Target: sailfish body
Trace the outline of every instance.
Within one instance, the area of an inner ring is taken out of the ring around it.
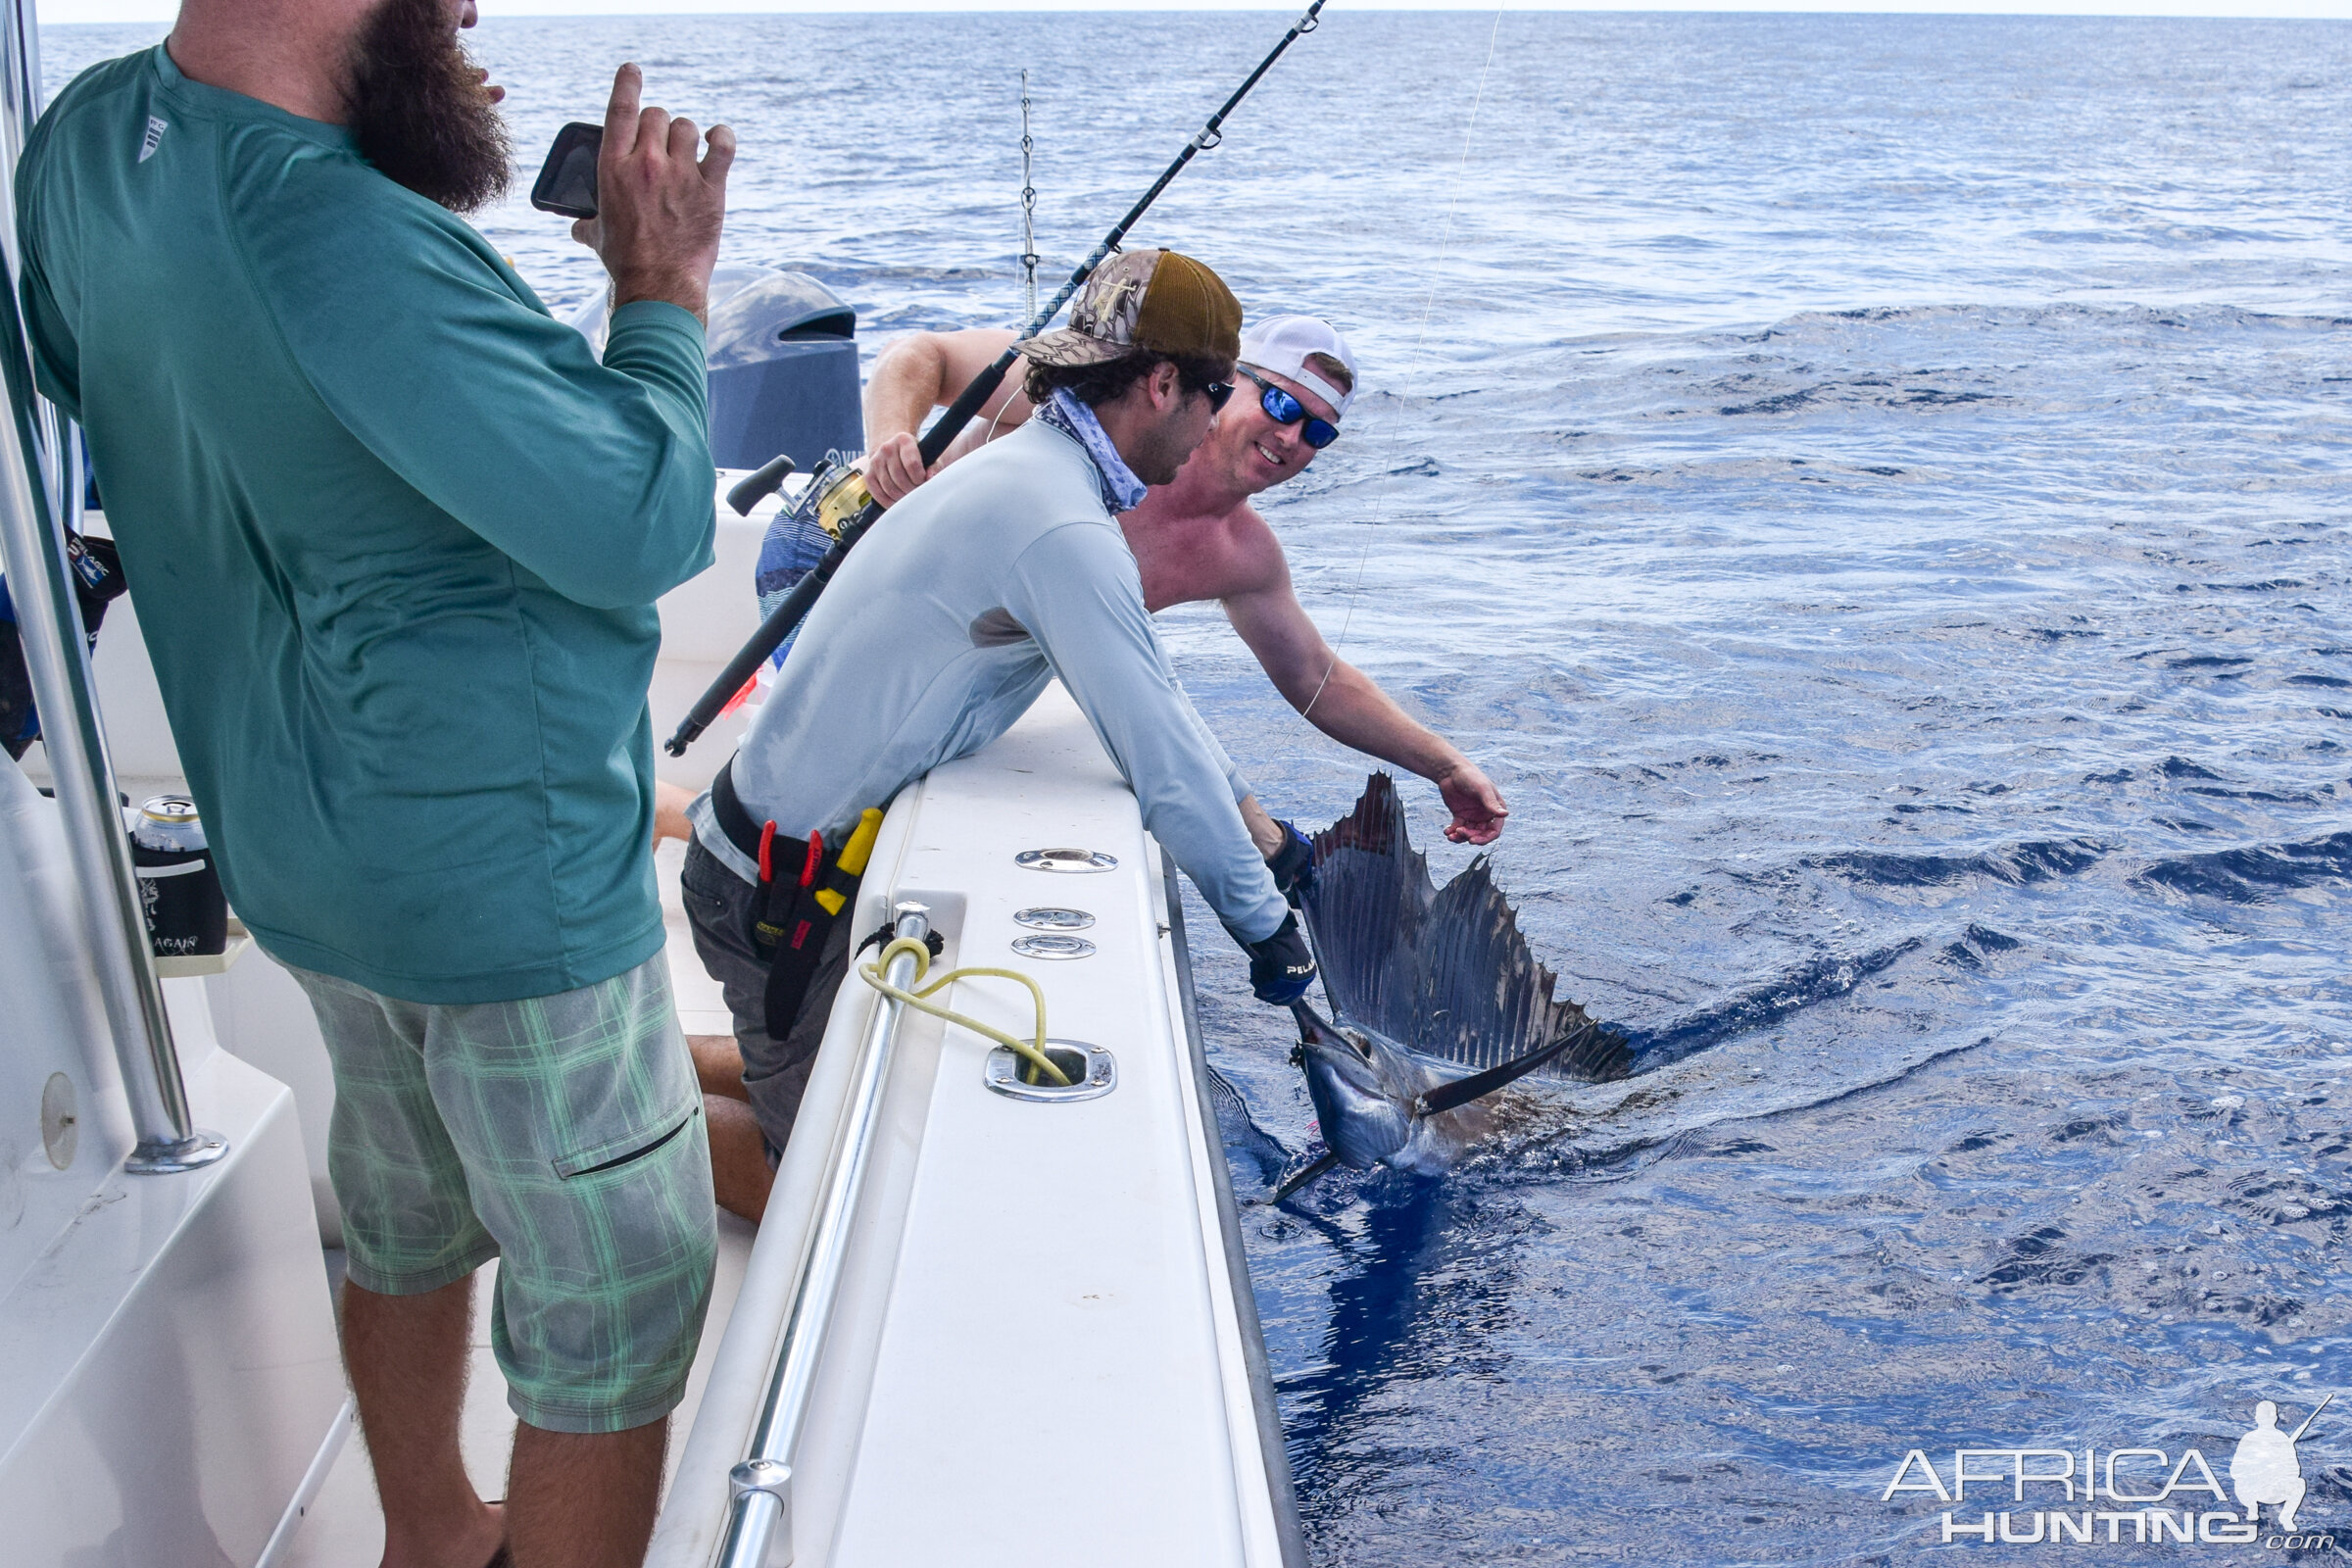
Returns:
[[[1574,1002],[1554,999],[1556,976],[1535,959],[1483,856],[1440,890],[1410,843],[1401,804],[1388,775],[1375,773],[1350,813],[1314,838],[1314,875],[1303,900],[1306,924],[1336,1022],[1298,1004],[1299,1055],[1331,1160],[1358,1169],[1377,1164],[1426,1172],[1444,1169],[1492,1124],[1486,1097],[1522,1076],[1598,1082],[1627,1076],[1631,1063],[1625,1039],[1593,1022]],[[1313,1178],[1302,1171],[1278,1197]]]
[[[1435,1069],[1373,1035],[1340,1030],[1303,1002],[1292,1004],[1301,1030],[1299,1057],[1325,1144],[1341,1164],[1362,1170],[1378,1164],[1428,1174],[1446,1169],[1486,1127],[1485,1107],[1473,1104],[1428,1115],[1419,1108],[1423,1096],[1446,1082]]]

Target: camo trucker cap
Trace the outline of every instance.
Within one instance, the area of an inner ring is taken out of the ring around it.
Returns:
[[[1042,333],[1019,344],[1020,354],[1043,365],[1079,366],[1102,363],[1141,350],[1177,357],[1233,362],[1239,357],[1242,311],[1234,295],[1212,270],[1187,256],[1169,250],[1146,249],[1112,255],[1091,276],[1072,304],[1069,326]]]

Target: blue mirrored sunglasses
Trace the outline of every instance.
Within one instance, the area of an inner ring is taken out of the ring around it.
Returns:
[[[1302,422],[1301,437],[1311,449],[1320,451],[1338,439],[1340,432],[1335,425],[1309,415],[1300,401],[1288,391],[1268,381],[1244,365],[1239,369],[1261,389],[1261,406],[1269,417],[1279,424],[1287,425]]]

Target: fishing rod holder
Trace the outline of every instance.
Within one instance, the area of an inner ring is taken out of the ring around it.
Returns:
[[[1046,1103],[1082,1102],[1102,1098],[1117,1088],[1116,1060],[1107,1049],[1086,1042],[1052,1038],[1045,1042],[1045,1054],[1071,1080],[1065,1085],[1030,1082],[1024,1070],[1025,1061],[1008,1047],[996,1046],[983,1060],[983,1087],[1000,1096],[1025,1102]]]

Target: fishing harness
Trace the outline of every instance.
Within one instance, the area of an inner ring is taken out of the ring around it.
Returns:
[[[710,796],[714,819],[732,846],[757,863],[758,879],[749,936],[758,954],[770,962],[763,997],[766,1033],[779,1043],[786,1038],[799,1014],[834,922],[853,902],[883,818],[881,809],[867,808],[842,847],[829,856],[820,830],[804,839],[778,834],[774,820],[757,821],[744,807],[731,781],[731,767],[722,768],[713,780]]]

